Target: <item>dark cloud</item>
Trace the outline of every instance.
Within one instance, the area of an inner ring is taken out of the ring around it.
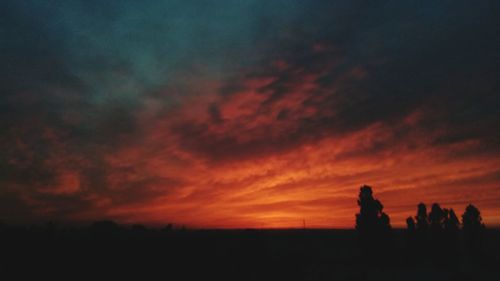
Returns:
[[[283,56],[292,67],[278,73],[270,73],[266,67],[253,72],[252,76],[278,75],[277,81],[256,90],[266,97],[250,119],[271,113],[268,106],[289,99],[302,76],[313,75],[316,88],[302,93],[307,98],[298,107],[308,106],[317,110],[316,114],[292,121],[298,125],[275,139],[269,139],[265,133],[260,140],[258,133],[246,143],[239,142],[230,136],[213,137],[209,131],[210,124],[182,124],[179,129],[185,131],[187,149],[204,149],[215,158],[223,158],[224,151],[228,151],[228,157],[234,157],[240,153],[253,155],[257,152],[268,153],[272,146],[279,150],[302,143],[303,137],[308,139],[357,131],[377,122],[396,124],[415,110],[425,110],[426,114],[417,126],[431,134],[446,127],[448,131],[436,141],[441,142],[446,139],[458,142],[474,138],[486,141],[495,135],[490,129],[498,125],[498,113],[494,106],[498,101],[496,77],[499,71],[495,63],[499,56],[495,43],[494,12],[482,13],[486,7],[481,4],[473,7],[464,3],[433,4],[432,7],[415,3],[393,3],[386,5],[377,5],[358,2],[360,16],[348,18],[348,23],[341,22],[341,27],[350,26],[348,35],[337,30],[330,30],[324,25],[313,25],[307,38],[297,37],[298,41],[289,40],[282,50]],[[231,81],[231,88],[224,88],[221,94],[227,99],[228,95],[241,92],[243,86]],[[322,47],[320,51],[315,50],[312,39],[321,32],[322,45],[333,48]],[[290,109],[284,108],[276,114],[278,121],[291,114]],[[280,124],[267,124],[269,131]],[[333,15],[330,19],[332,26],[338,19]],[[246,119],[241,119],[241,126],[245,126]],[[218,107],[212,104],[211,113]],[[277,57],[268,57],[268,62]],[[334,109],[335,114],[327,114]]]

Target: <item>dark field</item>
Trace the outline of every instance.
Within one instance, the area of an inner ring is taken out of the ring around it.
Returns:
[[[476,252],[468,254],[461,248],[453,254],[446,253],[444,249],[434,249],[419,256],[407,243],[404,230],[394,230],[392,245],[380,252],[365,253],[359,248],[356,231],[350,230],[153,230],[140,227],[130,228],[114,227],[92,228],[59,228],[54,226],[28,228],[2,228],[1,233],[1,255],[0,280],[77,280],[116,280],[124,278],[138,280],[500,280],[500,230],[485,230],[483,248]]]

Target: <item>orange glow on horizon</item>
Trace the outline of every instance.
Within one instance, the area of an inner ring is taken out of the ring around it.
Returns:
[[[73,214],[67,219],[78,220],[112,219],[124,223],[140,223],[152,225],[176,224],[199,228],[301,228],[305,219],[307,228],[352,228],[358,207],[356,203],[359,186],[367,184],[374,188],[375,195],[384,205],[394,227],[404,227],[406,217],[415,215],[417,203],[424,202],[429,205],[436,202],[461,214],[467,204],[473,203],[482,211],[484,222],[490,226],[500,226],[500,201],[499,176],[500,158],[482,153],[468,153],[485,146],[479,139],[439,144],[436,140],[448,133],[445,126],[432,131],[423,130],[417,124],[429,116],[425,108],[416,108],[398,120],[389,122],[375,121],[364,127],[337,131],[322,127],[325,133],[313,134],[302,132],[301,122],[317,119],[335,120],[340,111],[334,107],[321,107],[328,97],[316,82],[325,70],[307,73],[300,69],[294,72],[296,76],[288,83],[287,99],[273,100],[275,93],[271,88],[278,78],[271,76],[245,79],[240,83],[245,86],[230,95],[217,94],[223,83],[197,81],[193,89],[202,92],[201,96],[180,98],[180,104],[166,112],[159,110],[161,102],[152,98],[148,99],[141,110],[135,113],[141,129],[134,138],[119,140],[114,150],[104,153],[102,165],[106,168],[103,177],[106,183],[101,192],[88,192],[87,183],[65,166],[66,162],[90,165],[82,159],[64,159],[64,153],[55,153],[48,158],[61,181],[50,189],[39,187],[40,192],[66,196],[78,193],[91,206]],[[344,73],[336,83],[340,85],[346,81],[357,81],[369,75],[358,66]],[[47,216],[53,211],[53,207],[35,198],[27,198],[27,202],[41,214]],[[65,148],[54,133],[49,136],[62,152]],[[335,86],[328,92],[334,94],[339,89]]]
[[[470,157],[466,159],[448,159],[447,155],[457,149],[455,145],[438,149],[421,144],[422,148],[415,150],[396,145],[389,151],[379,155],[364,154],[351,157],[344,156],[370,145],[370,140],[391,138],[390,128],[380,125],[376,125],[340,138],[325,138],[313,144],[307,143],[287,152],[276,153],[268,156],[251,157],[233,162],[208,162],[197,159],[191,155],[176,160],[176,164],[189,161],[190,167],[182,169],[161,157],[148,163],[136,174],[153,173],[167,177],[172,173],[184,179],[182,184],[144,204],[134,204],[108,209],[107,216],[128,223],[143,222],[159,226],[168,222],[200,228],[301,228],[304,219],[308,228],[353,228],[354,216],[358,209],[356,203],[358,188],[365,183],[373,186],[376,197],[382,201],[394,227],[405,227],[405,217],[415,214],[418,202],[430,204],[437,202],[447,208],[454,208],[460,215],[468,203],[475,203],[482,211],[487,225],[500,225],[500,219],[494,215],[500,210],[496,200],[500,194],[496,189],[497,181],[496,175],[500,160],[489,157]],[[144,152],[137,154],[137,159],[130,158],[130,154],[125,150],[127,162],[139,161]],[[153,189],[163,189],[159,184],[148,187]],[[182,153],[172,153],[181,158]],[[483,195],[482,190],[489,191]]]

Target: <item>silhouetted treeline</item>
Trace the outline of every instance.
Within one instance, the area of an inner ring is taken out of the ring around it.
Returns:
[[[468,206],[460,217],[452,209],[443,208],[438,204],[433,204],[429,210],[423,202],[417,206],[415,215],[407,218],[408,229],[404,230],[391,228],[390,219],[381,202],[375,197],[371,186],[361,186],[358,196],[359,211],[356,215],[356,230],[321,230],[315,229],[273,230],[191,230],[169,224],[162,228],[149,228],[142,225],[123,226],[111,221],[99,221],[83,227],[73,227],[52,223],[36,226],[12,226],[0,223],[0,280],[116,280],[121,279],[154,280],[158,279],[173,280],[405,280],[409,275],[415,280],[494,280],[490,276],[499,274],[500,231],[493,229],[485,230],[480,211],[472,205]]]
[[[356,216],[356,229],[358,232],[362,249],[370,259],[374,256],[379,256],[383,254],[387,254],[391,243],[391,231],[390,218],[383,210],[383,206],[381,202],[373,197],[373,192],[370,186],[365,185],[360,188],[358,203],[360,207],[360,212]]]
[[[438,203],[432,204],[431,210],[428,214],[426,204],[420,203],[417,207],[417,212],[416,216],[407,218],[407,239],[408,248],[412,250],[418,256],[429,254],[438,259],[445,259],[449,262],[453,262],[457,258],[460,251],[464,251],[469,254],[474,253],[480,253],[482,249],[482,240],[484,225],[481,218],[479,210],[473,205],[468,205],[462,216],[462,225],[453,209],[442,208]]]
[[[429,212],[424,202],[417,205],[416,215],[408,217],[406,221],[407,226],[404,243],[405,255],[410,262],[417,263],[428,263],[444,265],[456,265],[461,258],[481,258],[484,250],[484,232],[485,227],[479,210],[472,204],[468,205],[461,217],[462,224],[453,209],[443,208],[437,203],[433,203]],[[395,242],[391,230],[389,216],[383,210],[383,204],[373,196],[373,191],[371,187],[365,185],[360,187],[358,203],[360,210],[356,217],[356,228],[364,259],[371,262],[393,256],[393,246]]]

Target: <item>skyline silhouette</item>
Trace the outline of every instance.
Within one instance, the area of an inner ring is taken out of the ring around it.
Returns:
[[[89,225],[77,227],[52,223],[39,226],[13,226],[0,224],[0,278],[15,279],[50,277],[54,280],[89,278],[97,276],[109,278],[136,278],[151,279],[165,276],[176,279],[197,280],[204,278],[222,280],[305,280],[366,280],[394,278],[405,281],[409,275],[432,280],[438,276],[440,280],[489,280],[498,274],[500,230],[486,228],[482,221],[480,211],[472,205],[468,205],[462,216],[462,225],[452,209],[442,208],[435,202],[428,213],[424,203],[418,204],[415,220],[409,216],[407,230],[393,229],[390,225],[389,215],[384,212],[382,203],[375,198],[376,192],[371,186],[364,185],[359,188],[359,212],[355,215],[356,229],[349,230],[317,229],[248,229],[244,230],[190,229],[175,227],[169,224],[162,228],[149,228],[142,225],[121,225],[109,220],[97,221]]]

